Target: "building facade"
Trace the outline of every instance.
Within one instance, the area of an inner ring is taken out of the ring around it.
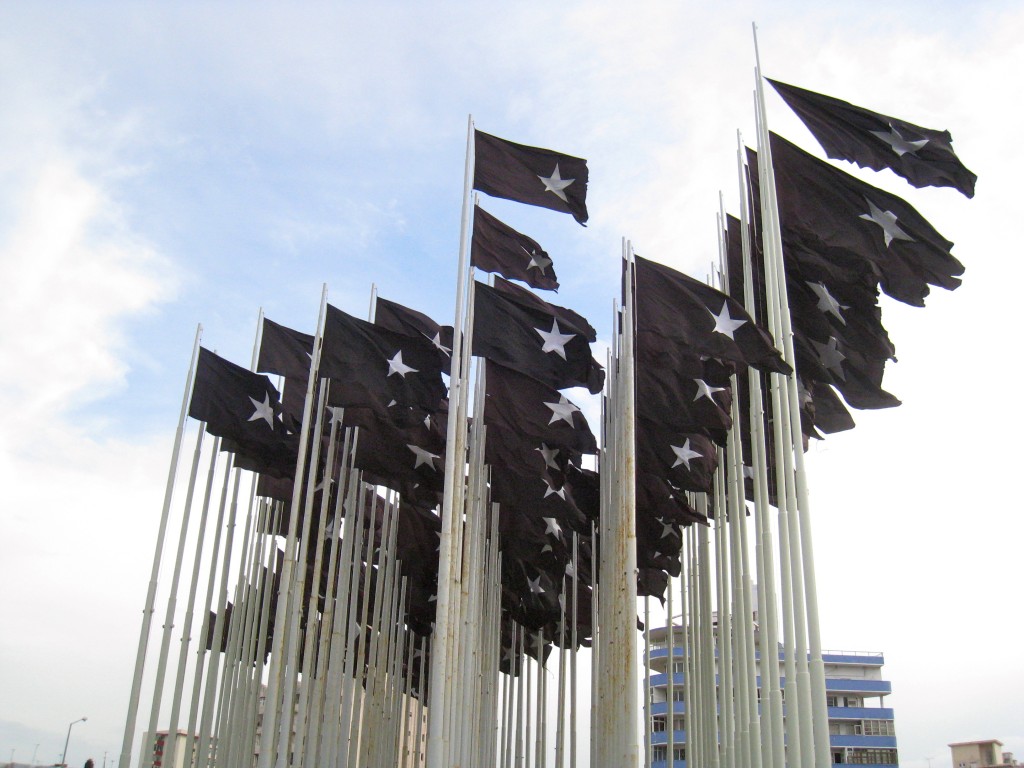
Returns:
[[[899,766],[893,710],[884,705],[885,696],[891,693],[891,684],[882,677],[884,658],[881,652],[843,651],[823,651],[832,763],[889,768]],[[682,641],[683,627],[676,626],[672,634],[666,626],[650,630],[651,645],[647,662],[650,672],[650,716],[649,729],[652,757],[651,768],[686,768],[686,704],[684,694],[685,660]],[[673,654],[673,740],[674,761],[668,761],[669,636],[676,638]],[[783,652],[781,646],[778,651],[784,686]],[[759,652],[755,663],[761,664]],[[761,679],[758,667],[758,687]]]
[[[1011,768],[1018,765],[1011,752],[1002,751],[1003,743],[998,740],[984,740],[949,744],[953,768]]]

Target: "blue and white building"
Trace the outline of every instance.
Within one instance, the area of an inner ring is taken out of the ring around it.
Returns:
[[[880,651],[823,651],[832,763],[887,768],[899,766],[893,709],[885,706],[885,697],[891,693],[891,684],[881,676],[885,658]],[[683,627],[676,626],[672,635],[676,637],[673,659],[674,670],[673,683],[674,712],[673,735],[675,758],[671,763],[668,759],[668,670],[670,633],[668,627],[652,628],[650,632],[650,651],[648,661],[651,674],[650,687],[651,706],[649,727],[652,753],[651,768],[686,768],[686,702],[684,696],[685,661],[682,641]],[[782,674],[783,649],[778,650]]]

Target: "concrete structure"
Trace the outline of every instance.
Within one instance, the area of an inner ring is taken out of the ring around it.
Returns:
[[[879,652],[847,651],[823,651],[832,763],[891,768],[899,765],[893,711],[884,706],[884,697],[891,693],[891,684],[882,678],[883,655]],[[675,636],[673,688],[675,700],[673,734],[675,760],[670,762],[667,755],[668,705],[667,701],[669,629],[665,627],[650,629],[651,647],[648,663],[651,670],[651,718],[652,768],[686,768],[686,703],[683,696],[685,665],[682,643],[683,627],[675,626]],[[783,652],[781,646],[778,650],[781,669]]]
[[[198,742],[198,736],[189,734],[184,730],[177,730],[176,737],[174,766],[164,766],[163,757],[169,749],[170,733],[166,729],[152,734],[147,731],[144,735],[141,743],[139,763],[140,768],[187,768],[195,763],[194,757]]]
[[[993,739],[949,744],[951,750],[953,768],[1001,768],[1019,765],[1011,753],[1002,751],[1002,742]]]

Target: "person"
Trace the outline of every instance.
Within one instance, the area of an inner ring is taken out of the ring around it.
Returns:
[[[84,763],[84,768],[94,768],[94,761],[90,758]]]

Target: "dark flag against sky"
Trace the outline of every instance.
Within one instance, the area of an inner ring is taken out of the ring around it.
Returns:
[[[597,453],[597,443],[581,410],[560,392],[530,377],[489,361],[486,367],[486,398],[484,412],[484,423],[519,433],[529,440],[551,446],[563,446],[587,453]]]
[[[783,241],[802,246],[840,264],[867,260],[878,272],[882,289],[893,298],[915,306],[923,306],[930,284],[952,290],[960,285],[964,267],[950,252],[953,244],[936,231],[926,219],[904,200],[864,182],[805,152],[776,134],[771,134],[771,148],[777,189]],[[751,162],[751,171],[756,170],[756,162]]]
[[[586,204],[588,172],[586,160],[546,149],[518,144],[475,130],[475,171],[473,188],[492,196],[569,213],[582,225],[588,220]]]
[[[474,307],[473,354],[529,375],[557,389],[584,385],[593,393],[599,392],[603,384],[604,371],[592,356],[586,330],[571,323],[552,306],[536,297],[529,303],[515,299],[509,294],[477,282]]]
[[[264,317],[263,321],[257,367],[259,372],[276,374],[286,378],[282,399],[284,412],[301,422],[314,342],[313,336],[276,323]]]
[[[479,206],[475,206],[471,251],[471,265],[483,271],[497,273],[507,278],[520,280],[535,288],[557,291],[559,286],[551,259],[541,246],[531,238],[516,231]]]
[[[876,170],[889,168],[916,187],[935,186],[954,187],[969,198],[973,197],[977,176],[966,168],[953,151],[950,132],[926,128],[892,117],[874,112],[838,99],[766,78],[819,142],[830,158],[846,160]]]
[[[392,400],[404,405],[416,405],[432,411],[439,408],[447,393],[441,378],[440,358],[433,343],[424,337],[402,334],[357,318],[328,304],[325,324],[320,372],[321,376],[332,379],[331,402],[347,406],[373,407],[382,412]]]
[[[767,371],[791,372],[768,333],[756,325],[740,304],[725,294],[691,277],[664,265],[636,256],[636,301],[637,335],[649,333],[682,343],[690,347],[693,353],[751,365]]]
[[[298,445],[297,435],[289,429],[291,420],[283,421],[278,392],[267,377],[232,363],[201,346],[198,359],[189,411],[189,416],[206,423],[207,432],[232,441],[235,452],[250,459],[264,471],[281,477],[294,472]]]
[[[442,372],[450,374],[451,356],[453,346],[454,330],[452,326],[442,326],[425,314],[377,296],[374,318],[375,324],[396,332],[414,336],[421,335],[428,339],[436,349],[442,364]]]

